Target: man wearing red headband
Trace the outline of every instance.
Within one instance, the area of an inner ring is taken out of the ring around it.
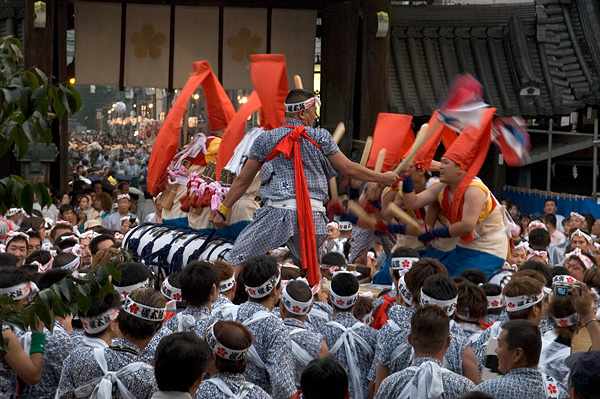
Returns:
[[[420,194],[414,194],[412,178],[408,177],[403,186],[405,208],[415,209],[434,204],[439,214],[444,216],[449,222],[448,226],[432,229],[429,225],[426,231],[418,237],[424,244],[439,237],[460,237],[460,241],[454,250],[447,253],[441,261],[446,267],[450,276],[458,275],[467,268],[477,268],[483,270],[490,275],[503,266],[508,250],[508,237],[505,231],[504,214],[496,199],[485,185],[476,176],[484,162],[491,139],[491,124],[495,109],[489,108],[484,111],[484,123],[479,127],[468,125],[442,157],[440,168],[440,184],[434,184]]]
[[[312,92],[300,89],[290,90],[285,101],[285,121],[283,126],[260,135],[253,144],[249,152],[247,161],[220,207],[214,221],[215,228],[222,228],[226,223],[226,218],[235,202],[244,194],[260,169],[261,182],[260,194],[265,206],[254,213],[254,222],[245,228],[238,237],[226,260],[233,265],[240,265],[252,258],[285,244],[290,248],[295,259],[302,259],[303,266],[308,268],[308,279],[311,284],[318,282],[318,269],[317,248],[321,248],[327,234],[326,230],[327,218],[325,214],[325,205],[328,200],[328,180],[340,172],[353,179],[376,182],[390,186],[398,179],[393,172],[377,173],[349,160],[340,150],[328,130],[312,127],[317,115],[318,98]]]

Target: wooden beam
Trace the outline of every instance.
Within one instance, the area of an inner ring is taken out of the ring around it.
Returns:
[[[125,0],[129,4],[147,4],[160,5],[193,6],[216,7],[226,7],[265,8],[307,9],[324,9],[333,4],[343,3],[345,0],[297,0],[292,2],[288,0],[265,0],[261,1],[255,0]],[[101,0],[106,3],[121,3],[123,0]],[[77,0],[80,1],[99,1],[97,0]],[[67,0],[70,2],[74,2],[74,0]]]

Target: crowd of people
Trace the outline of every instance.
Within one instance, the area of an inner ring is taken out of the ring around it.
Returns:
[[[55,318],[53,332],[40,325],[23,331],[5,319],[2,332],[9,349],[0,365],[0,398],[306,398],[357,399],[414,398],[595,398],[600,390],[600,278],[596,222],[584,214],[559,217],[555,201],[549,199],[540,217],[518,214],[518,205],[496,199],[476,176],[478,162],[466,156],[465,146],[480,143],[476,132],[465,131],[437,163],[419,153],[402,173],[372,171],[346,158],[326,130],[312,127],[316,117],[314,93],[293,89],[286,100],[286,125],[259,136],[249,150],[246,163],[215,213],[214,228],[225,227],[232,209],[262,167],[260,196],[263,204],[222,261],[191,260],[180,272],[165,275],[168,263],[146,265],[138,259],[126,261],[121,253],[129,231],[137,224],[147,221],[161,223],[161,211],[145,189],[143,175],[144,149],[111,148],[78,152],[69,193],[53,193],[53,206],[36,206],[31,216],[20,209],[10,209],[1,220],[0,295],[12,298],[18,307],[25,307],[39,292],[76,275],[76,281],[116,260],[120,274],[113,293],[94,298],[88,311]],[[329,199],[328,180],[339,172],[350,178],[347,197]],[[302,174],[293,157],[279,156],[286,151],[302,155]],[[140,170],[126,169],[125,158]]]

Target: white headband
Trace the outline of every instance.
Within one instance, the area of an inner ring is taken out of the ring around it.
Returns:
[[[80,244],[75,244],[74,246],[67,248],[66,247],[63,251],[64,253],[68,253],[81,257],[83,253],[83,250]]]
[[[329,222],[326,226],[327,227],[333,227],[339,230],[340,227],[338,223],[334,221],[333,222]]]
[[[473,317],[471,317],[470,313],[470,309],[467,307],[466,307],[460,312],[457,311],[456,314],[457,318],[458,318],[464,321],[471,322],[476,322],[480,319]]]
[[[533,295],[525,295],[514,297],[510,297],[504,296],[506,304],[506,312],[514,312],[522,310],[529,308],[542,301],[545,295],[544,289],[539,294]]]
[[[547,231],[547,228],[545,224],[540,221],[536,220],[535,220],[531,222],[530,222],[527,228],[530,231],[534,229],[541,228]]]
[[[18,208],[11,208],[6,212],[5,216],[8,217],[12,216],[20,212],[20,209]]]
[[[409,270],[415,262],[419,261],[419,258],[415,257],[392,257],[391,260],[391,266],[392,270]]]
[[[458,295],[450,300],[441,300],[435,299],[425,294],[421,287],[421,297],[420,301],[422,306],[429,305],[435,305],[441,308],[446,312],[448,316],[452,316],[454,314],[458,298]]]
[[[570,239],[573,240],[571,239],[575,236],[580,236],[585,238],[588,243],[592,242],[592,240],[591,236],[579,229],[578,229],[572,233]]]
[[[80,238],[76,236],[73,234],[65,236],[60,235],[62,236],[59,237],[59,243],[66,240],[73,240],[77,242],[78,243],[80,242]]]
[[[9,243],[14,239],[18,237],[24,238],[26,242],[29,243],[29,236],[26,234],[22,232],[16,231],[9,231],[9,232],[5,241],[5,246],[8,247]]]
[[[89,317],[81,316],[80,319],[82,323],[83,328],[86,332],[90,334],[97,334],[105,330],[108,326],[110,322],[116,319],[119,313],[119,309],[110,309],[105,312],[99,315]]]
[[[165,318],[166,314],[166,306],[162,308],[157,308],[151,307],[138,303],[133,300],[128,296],[125,302],[124,307],[125,312],[133,316],[146,320],[156,322],[163,322]]]
[[[549,263],[548,259],[548,255],[547,251],[541,251],[530,249],[529,248],[526,260],[528,260],[533,257],[536,256],[543,258],[546,262],[547,263]]]
[[[340,296],[336,294],[331,287],[329,292],[331,301],[337,308],[343,309],[347,309],[353,306],[358,300],[359,295],[359,291],[352,295],[348,296]]]
[[[131,285],[127,286],[119,287],[121,286],[114,286],[115,290],[116,291],[120,293],[125,298],[127,298],[130,293],[136,289],[141,288],[145,288],[147,287],[149,283],[149,279],[146,279],[145,281]]]
[[[280,273],[275,274],[259,287],[254,287],[246,286],[246,290],[249,296],[253,298],[261,298],[265,297],[271,293],[276,286],[279,281],[280,277]]]
[[[572,284],[579,283],[579,281],[573,277],[568,275],[557,275],[553,277],[552,284],[559,283],[565,283]]]
[[[300,102],[294,103],[284,103],[286,109],[286,113],[294,113],[299,112],[299,111],[304,109],[308,109],[313,106],[316,102],[320,107],[321,103],[318,97],[314,96],[314,97],[308,99]]]
[[[117,196],[117,202],[122,199],[124,199],[131,200],[131,196],[130,198],[129,194],[120,194],[118,195]]]
[[[75,259],[74,259],[70,262],[67,264],[60,267],[60,269],[65,269],[71,271],[75,271],[79,268],[81,260],[81,258],[80,257],[75,255]]]
[[[82,233],[80,237],[83,238],[87,238],[91,240],[92,239],[96,237],[102,235],[93,230],[89,230],[83,233]]]
[[[412,295],[408,289],[406,285],[405,278],[405,274],[404,274],[400,277],[398,286],[397,291],[401,296],[405,303],[409,305],[409,306],[412,305],[413,299]]]
[[[499,309],[504,307],[504,299],[502,294],[494,296],[487,296],[487,300],[488,304],[487,308],[490,309]]]
[[[41,264],[40,262],[36,261],[31,262],[31,264],[36,265],[38,268],[38,273],[43,273],[51,269],[53,262],[54,258],[52,255],[51,258],[46,264]]]
[[[306,315],[310,309],[313,301],[312,294],[308,302],[301,302],[291,297],[291,296],[287,291],[287,284],[283,289],[281,297],[285,308],[290,312],[297,315]]]
[[[10,297],[16,301],[25,298],[30,294],[31,290],[31,282],[26,282],[17,285],[5,288],[0,288],[0,297]]]
[[[552,316],[551,316],[554,321],[555,325],[559,327],[567,327],[572,326],[577,324],[579,320],[579,314],[575,313],[563,318],[556,318]]]
[[[570,215],[570,217],[575,217],[581,220],[581,221],[585,221],[585,217],[582,215],[576,212],[571,212]]]
[[[225,292],[229,290],[234,286],[235,282],[235,275],[232,275],[232,277],[226,280],[221,281],[219,282],[219,286],[220,292]]]
[[[352,230],[352,223],[348,221],[340,221],[339,224],[339,230],[341,231],[345,231]]]
[[[589,269],[594,266],[594,265],[590,258],[584,255],[579,247],[576,247],[572,252],[568,253],[565,255],[565,259],[569,259],[571,256],[576,257],[582,262],[586,269]]]
[[[218,341],[214,332],[214,325],[218,322],[214,322],[216,323],[211,324],[206,331],[205,339],[208,344],[216,355],[227,360],[238,361],[245,359],[248,349],[241,350],[237,350],[231,349],[225,346]]]
[[[168,278],[166,278],[161,286],[161,293],[166,297],[170,299],[178,302],[182,300],[182,296],[181,289],[173,286],[169,283]]]
[[[376,259],[375,253],[370,251],[368,252],[367,253],[367,259]]]
[[[524,249],[528,252],[530,248],[528,242],[526,241],[522,241],[518,245],[517,244],[513,250],[517,250]]]

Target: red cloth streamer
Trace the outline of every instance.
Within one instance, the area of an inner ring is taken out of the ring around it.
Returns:
[[[258,94],[262,105],[261,121],[260,122],[261,126],[267,130],[280,126],[285,122],[285,108],[284,103],[289,90],[287,76],[286,59],[284,55],[280,54],[256,54],[250,55],[252,80],[255,90]]]
[[[307,269],[307,278],[310,285],[319,284],[319,275],[320,267],[317,255],[316,240],[314,222],[308,189],[301,155],[300,140],[302,138],[306,139],[321,150],[320,145],[311,138],[306,132],[306,126],[288,126],[284,125],[283,128],[292,128],[291,132],[280,141],[271,151],[263,161],[267,162],[282,154],[287,158],[294,157],[295,180],[295,184],[297,208],[297,216],[301,241],[302,268]]]
[[[385,113],[379,113],[376,126],[373,135],[373,142],[367,165],[368,168],[374,168],[381,149],[386,148],[386,153],[381,172],[386,172],[394,169],[395,164],[405,153],[409,151],[415,139],[412,129],[412,121],[413,117],[409,115]]]
[[[471,124],[467,126],[464,130],[453,143],[443,156],[460,166],[466,173],[457,187],[451,205],[449,198],[449,187],[447,186],[443,196],[442,207],[445,215],[452,224],[462,220],[462,211],[464,195],[466,190],[481,168],[486,158],[491,141],[491,134],[492,122],[496,109],[494,108],[487,108],[482,111],[482,120],[481,127],[478,128]],[[469,233],[460,237],[463,243],[473,240],[473,234]]]
[[[420,169],[429,170],[432,161],[438,147],[441,138],[446,149],[450,146],[456,137],[456,132],[439,122],[436,129],[418,151],[413,161],[416,167]],[[436,110],[429,121],[429,127],[431,127],[438,122],[439,113]],[[407,151],[405,156],[409,155]]]
[[[193,64],[194,72],[187,81],[175,103],[169,112],[154,142],[148,168],[147,184],[149,192],[156,197],[159,192],[155,186],[160,177],[164,172],[176,154],[179,146],[180,130],[180,123],[186,111],[189,99],[201,84],[207,100],[209,125],[212,131],[225,128],[235,115],[235,111],[227,94],[217,79],[207,61],[200,61]]]

